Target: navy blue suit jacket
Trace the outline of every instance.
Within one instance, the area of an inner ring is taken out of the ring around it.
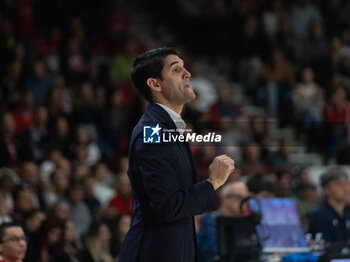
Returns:
[[[123,242],[119,262],[192,262],[197,261],[195,229],[193,216],[216,209],[217,203],[215,191],[212,185],[207,181],[197,182],[197,176],[191,152],[187,143],[175,142],[170,143],[152,144],[143,143],[143,125],[159,125],[164,128],[176,129],[174,122],[163,108],[155,103],[151,103],[132,132],[129,151],[129,166],[128,173],[133,191],[133,208],[131,226]]]

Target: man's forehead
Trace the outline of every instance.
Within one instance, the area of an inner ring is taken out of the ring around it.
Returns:
[[[166,57],[164,61],[164,65],[167,67],[171,67],[173,65],[178,63],[183,64],[184,62],[181,58],[176,55],[171,54]]]
[[[5,235],[23,233],[23,231],[21,227],[19,226],[12,226],[7,228],[6,227],[4,234],[5,232]]]

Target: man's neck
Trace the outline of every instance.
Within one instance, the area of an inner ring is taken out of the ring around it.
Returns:
[[[232,217],[239,216],[239,214],[236,214],[231,211],[228,209],[224,207],[222,207],[221,210],[223,215],[228,217]]]
[[[331,207],[342,217],[344,213],[345,204],[341,202],[336,201],[332,199],[329,199],[328,202]]]
[[[164,99],[159,99],[161,100],[156,100],[154,101],[165,106],[169,108],[180,115],[181,115],[183,109],[183,105],[175,105]]]

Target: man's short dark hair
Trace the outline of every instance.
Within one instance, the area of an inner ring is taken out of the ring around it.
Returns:
[[[21,227],[21,228],[23,227],[19,224],[12,222],[5,222],[7,223],[0,224],[0,243],[2,243],[3,239],[4,236],[7,228],[14,227]]]
[[[162,79],[161,72],[164,65],[164,59],[169,55],[179,55],[179,52],[175,48],[167,47],[160,47],[162,48],[153,49],[139,55],[134,61],[133,66],[131,70],[131,78],[135,86],[144,97],[146,99],[149,101],[153,101],[150,88],[147,84],[147,78],[158,78]]]
[[[267,178],[262,174],[256,174],[249,178],[246,184],[250,192],[257,194],[263,191],[266,191],[271,193],[275,195],[277,194],[277,191],[275,183],[268,178]]]
[[[331,182],[340,179],[344,178],[348,179],[348,175],[346,171],[342,168],[339,166],[332,166],[334,167],[327,168],[321,176],[320,178],[322,187],[324,188]]]

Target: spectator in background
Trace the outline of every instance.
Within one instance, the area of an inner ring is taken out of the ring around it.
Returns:
[[[212,127],[214,130],[218,130],[220,128],[220,124],[221,118],[225,117],[229,117],[232,121],[243,114],[243,112],[242,108],[238,105],[234,104],[232,100],[232,95],[231,88],[229,84],[230,83],[221,83],[218,88],[218,102],[211,107],[209,112],[210,116],[210,120]]]
[[[55,84],[54,79],[47,71],[47,67],[44,61],[39,59],[33,63],[33,73],[32,77],[28,80],[27,79],[26,87],[33,93],[34,99],[34,106],[37,107],[43,105],[44,105],[45,100],[47,95],[51,89],[52,88],[53,88]]]
[[[265,116],[252,116],[249,120],[249,124],[252,135],[252,137],[253,141],[263,147],[267,146],[267,145],[269,138],[269,131],[266,120],[264,117]]]
[[[101,152],[96,142],[96,138],[97,134],[96,134],[94,129],[88,126],[84,125],[80,125],[76,128],[74,146],[79,152],[79,147],[85,147],[87,155],[85,160],[84,163],[87,167],[91,167],[97,163],[100,160],[101,156]]]
[[[71,220],[67,220],[64,224],[64,231],[63,235],[64,241],[63,248],[65,252],[68,256],[70,262],[84,262],[85,260],[84,254],[85,250],[83,246],[79,236],[75,228],[74,224]]]
[[[344,243],[350,239],[350,211],[345,208],[348,200],[349,192],[349,183],[348,175],[345,170],[338,166],[333,166],[324,171],[321,176],[320,180],[325,198],[325,203],[316,211],[310,216],[309,231],[312,234],[321,233],[326,243],[333,243],[342,242]]]
[[[242,157],[243,151],[241,147],[250,142],[251,138],[250,134],[250,130],[247,122],[249,122],[245,116],[242,116],[234,120],[233,120],[228,117],[222,117],[220,123],[220,129],[222,137],[222,140],[219,148],[219,152],[227,155],[234,159],[236,163],[242,163]]]
[[[78,89],[75,94],[74,101],[74,106],[72,114],[72,120],[77,124],[84,124],[94,126],[97,121],[99,117],[99,113],[96,102],[96,94],[95,90],[93,86],[90,82],[83,82]]]
[[[324,63],[328,53],[329,49],[328,42],[324,34],[322,25],[320,21],[315,20],[309,23],[308,35],[305,39],[303,45],[303,58],[306,63],[312,65],[313,68],[316,68],[316,72],[320,72],[317,70],[319,67],[318,63]]]
[[[71,262],[68,255],[64,250],[64,221],[58,220],[54,217],[50,217],[44,221],[41,231],[41,239],[40,254],[38,260],[42,262]]]
[[[279,146],[277,151],[273,154],[271,154],[270,158],[268,161],[271,166],[272,166],[273,170],[279,171],[280,170],[287,170],[291,169],[292,165],[290,158],[290,157],[292,150],[291,141],[287,138],[282,138],[279,142]]]
[[[121,247],[122,243],[130,227],[131,217],[128,215],[121,215],[119,216],[118,216],[112,221],[111,228],[112,237],[110,242],[111,244],[111,252],[112,256],[118,259],[119,253],[120,255]]]
[[[309,29],[311,22],[317,22],[322,23],[323,19],[320,11],[317,7],[312,4],[310,0],[297,0],[299,1],[293,5],[291,12],[291,23],[296,40],[296,53],[298,58],[302,58],[303,53],[302,46],[302,41],[308,36]]]
[[[68,197],[70,209],[70,218],[73,222],[80,236],[83,236],[87,231],[91,222],[91,216],[90,212],[88,208],[84,202],[84,194],[83,187],[80,183],[76,182],[76,183],[71,184],[68,190]]]
[[[21,186],[18,186],[14,188],[13,194],[14,208],[12,216],[14,222],[18,223],[23,224],[24,218],[28,213],[35,209],[34,200],[33,202],[34,197],[32,192],[30,188]]]
[[[134,39],[130,39],[126,41],[124,51],[123,53],[119,54],[115,57],[113,59],[111,62],[111,70],[117,75],[119,83],[121,84],[129,79],[130,79],[130,71],[132,67],[133,62],[137,54],[137,41]]]
[[[334,162],[338,162],[340,144],[342,140],[344,140],[346,133],[345,129],[346,127],[346,120],[347,112],[349,112],[349,104],[346,98],[346,93],[344,88],[336,88],[332,94],[331,100],[324,105],[323,110],[323,117],[325,124],[326,132],[326,140],[325,138],[327,148],[330,148],[330,151],[328,157],[330,157],[329,161]]]
[[[12,220],[11,216],[11,211],[12,211],[8,205],[7,206],[6,199],[6,193],[4,192],[0,189],[0,224],[13,221]]]
[[[131,188],[130,181],[126,173],[122,174],[118,174],[116,178],[115,185],[115,191],[118,193],[109,201],[109,205],[111,209],[112,209],[114,214],[119,215],[131,215],[132,205],[132,192]]]
[[[101,136],[109,147],[116,152],[121,145],[121,141],[129,134],[126,134],[126,127],[128,124],[128,114],[127,114],[123,96],[121,90],[117,89],[112,92],[109,102],[109,105],[105,112],[103,116],[103,122],[100,132]]]
[[[101,205],[100,201],[94,196],[93,188],[94,190],[94,185],[96,181],[95,177],[91,174],[83,178],[83,182],[82,182],[84,190],[84,202],[87,206],[89,209],[92,218],[97,217],[100,215],[101,211]]]
[[[23,222],[25,234],[27,238],[27,243],[28,247],[24,262],[31,262],[36,260],[40,255],[40,240],[41,242],[40,230],[43,223],[46,219],[46,215],[42,210],[38,209],[33,209],[33,210],[26,214],[24,218],[24,224]]]
[[[295,57],[294,46],[295,43],[294,38],[295,38],[291,24],[288,15],[281,17],[279,21],[278,27],[275,38],[273,42],[274,45],[279,47],[285,55],[288,60],[291,61],[295,61]]]
[[[85,261],[88,262],[114,262],[115,260],[112,255],[110,251],[111,238],[111,234],[110,230],[105,222],[93,221],[90,226],[85,238],[85,243],[87,250],[88,255]]]
[[[43,187],[44,187],[40,170],[38,166],[35,162],[31,161],[25,161],[21,166],[20,173],[20,177],[24,186],[31,190],[33,202],[36,207],[46,208],[46,204],[45,200],[43,196]]]
[[[196,109],[202,113],[207,112],[210,107],[217,101],[217,94],[215,89],[212,83],[202,75],[202,66],[200,62],[198,61],[193,61],[189,69],[191,72],[191,85],[193,89],[196,93],[197,94],[196,105]]]
[[[23,86],[23,65],[19,59],[13,59],[10,64],[5,75],[0,83],[0,98],[1,104],[0,108],[7,110],[12,110],[19,102],[21,98],[20,96],[20,92]]]
[[[309,67],[304,67],[302,73],[302,82],[297,84],[295,88],[292,91],[292,96],[294,108],[296,109],[296,118],[298,126],[300,121],[300,129],[307,134],[307,138],[306,142],[310,146],[315,146],[319,145],[319,141],[317,138],[318,132],[314,132],[321,127],[322,121],[322,110],[324,102],[323,92],[321,88],[314,82],[314,73],[313,69]]]
[[[64,157],[70,157],[71,155],[70,149],[71,150],[70,146],[72,142],[72,139],[70,131],[70,127],[68,121],[68,119],[64,116],[59,116],[55,121],[53,125],[53,130],[50,130],[50,141],[49,143],[55,147],[61,152]]]
[[[277,179],[276,184],[278,191],[277,193],[278,197],[286,197],[290,198],[293,197],[292,188],[292,179],[291,174],[289,170],[280,170],[276,172],[276,177]]]
[[[316,186],[310,183],[305,183],[301,185],[300,186],[299,191],[299,195],[296,199],[296,202],[298,213],[301,220],[302,226],[306,233],[310,225],[309,224],[309,217],[311,213],[315,212],[317,208],[319,208],[320,204],[320,200],[317,194],[317,191]]]
[[[46,202],[48,207],[52,207],[55,204],[61,200],[67,199],[66,198],[66,193],[69,186],[69,180],[68,175],[70,175],[65,172],[65,170],[57,168],[50,176],[50,180],[46,190],[45,191],[45,196]]]
[[[244,92],[249,96],[253,96],[256,91],[257,85],[263,71],[263,64],[262,57],[264,53],[267,48],[267,41],[266,37],[262,33],[262,28],[259,27],[260,21],[258,21],[258,17],[252,14],[244,17],[243,34],[237,39],[238,45],[237,50],[239,50],[238,57],[239,57],[238,70],[237,69],[238,76],[244,86]]]
[[[15,166],[19,163],[20,157],[18,154],[18,145],[16,142],[18,139],[15,134],[15,128],[16,130],[15,121],[13,117],[10,113],[5,113],[1,116],[0,129],[0,166],[11,166],[9,167]]]
[[[248,178],[247,183],[246,183],[250,193],[254,196],[258,198],[272,198],[277,196],[277,193],[276,182],[274,178],[270,176],[258,174],[257,174]]]
[[[216,222],[216,218],[220,216],[229,217],[237,217],[241,216],[240,205],[243,198],[247,197],[249,193],[247,187],[244,183],[240,182],[234,182],[232,183],[228,183],[224,185],[220,192],[221,207],[218,210],[204,215],[202,221],[197,237],[198,247],[199,260],[205,262],[212,262],[216,261],[216,257],[219,255]]]
[[[109,200],[114,196],[115,192],[111,185],[114,183],[114,178],[113,174],[105,163],[99,162],[93,168],[92,172],[95,179],[95,182],[93,186],[93,194],[96,199],[103,205],[108,204]]]
[[[267,169],[267,167],[264,159],[262,159],[261,150],[261,149],[260,145],[254,142],[250,141],[243,147],[243,159],[240,167],[242,172],[242,175],[253,175],[259,173],[264,173]]]
[[[2,218],[8,220],[10,215],[12,212],[14,207],[14,203],[12,193],[14,188],[20,183],[20,179],[15,171],[11,169],[6,167],[2,167],[1,169],[0,167],[0,181],[1,203],[0,207]],[[12,218],[11,221],[1,221],[4,222],[12,222]]]
[[[208,163],[211,163],[217,154],[218,152],[218,148],[213,144],[206,144],[206,146],[202,146],[198,148],[196,152],[194,153],[194,157],[196,164],[198,177],[199,181],[206,179],[209,177],[208,167]]]
[[[24,144],[21,148],[21,152],[23,160],[27,160],[34,161],[38,164],[44,160],[48,142],[49,141],[48,118],[48,113],[46,107],[41,106],[36,108],[34,113],[33,122],[29,128],[24,131],[20,136],[21,142]]]
[[[64,200],[60,200],[53,206],[49,217],[53,217],[61,221],[67,221],[70,217],[70,206],[68,202]]]
[[[34,120],[34,99],[33,94],[31,91],[27,90],[22,92],[21,91],[19,105],[18,103],[17,108],[12,111],[12,114],[15,121],[16,129],[16,134],[19,134],[26,130],[33,124]]]
[[[285,57],[281,49],[274,49],[271,53],[270,59],[264,66],[264,71],[263,78],[267,85],[261,89],[258,99],[262,98],[266,100],[266,105],[269,112],[273,114],[279,113],[282,111],[286,111],[286,113],[290,113],[288,111],[290,104],[289,98],[290,89],[294,86],[295,80],[294,73],[292,67],[290,63]]]
[[[0,254],[2,258],[2,261],[7,262],[15,262],[22,261],[25,256],[27,248],[27,242],[26,237],[22,228],[20,225],[12,223],[5,223],[0,226]]]

